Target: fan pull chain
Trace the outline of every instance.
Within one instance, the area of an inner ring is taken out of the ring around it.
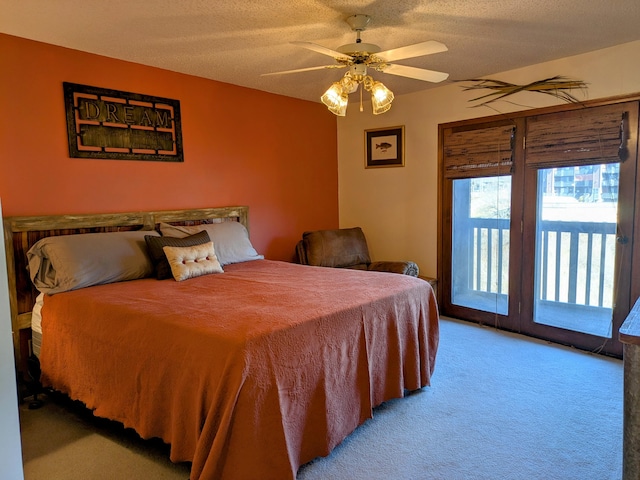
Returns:
[[[359,107],[360,112],[363,112],[363,88],[360,88],[360,109]]]

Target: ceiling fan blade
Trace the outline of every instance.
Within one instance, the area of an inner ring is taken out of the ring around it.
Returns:
[[[433,54],[446,51],[449,49],[443,44],[436,41],[428,41],[416,44],[380,52],[375,54],[375,57],[388,62],[409,58]]]
[[[330,56],[338,60],[349,60],[353,58],[348,55],[339,52],[322,46],[311,42],[295,41],[291,44],[298,46],[326,55]]]
[[[434,71],[401,65],[389,64],[381,70],[384,73],[406,77],[430,82],[437,83],[445,80],[449,77],[448,73]]]
[[[336,65],[329,65],[312,67],[282,71],[267,73],[262,74],[259,76],[267,76],[285,74],[296,73],[310,71],[325,69],[343,68],[347,66],[338,64]]]

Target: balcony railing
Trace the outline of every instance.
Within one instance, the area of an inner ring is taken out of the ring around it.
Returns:
[[[536,308],[556,324],[558,318],[567,317],[567,307],[574,306],[574,314],[584,319],[593,317],[609,323],[612,309],[616,223],[594,222],[540,221],[537,236],[536,290],[535,295]],[[454,263],[453,302],[474,308],[507,314],[509,256],[509,219],[495,219],[469,218],[464,224],[465,229],[458,229],[454,257],[459,257]],[[477,306],[456,302],[456,296],[464,302],[475,302]],[[605,337],[609,327],[607,323],[602,333]],[[561,306],[564,313],[558,314]],[[566,321],[575,323],[576,319]]]
[[[614,271],[616,223],[551,221],[541,221],[537,239],[538,251],[538,273],[539,299],[581,305],[612,308],[613,290],[612,280]]]
[[[452,303],[468,307],[507,315],[509,256],[509,219],[466,218],[464,222],[459,223],[454,230],[454,243],[452,261]]]

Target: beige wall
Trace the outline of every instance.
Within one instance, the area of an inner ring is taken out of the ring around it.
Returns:
[[[561,102],[541,94],[523,93],[510,98],[521,106],[498,101],[493,105],[498,111],[485,107],[472,108],[468,100],[477,96],[478,92],[463,92],[460,84],[449,83],[426,91],[396,97],[391,110],[383,115],[373,116],[367,109],[361,114],[353,105],[345,118],[339,118],[338,125],[339,210],[341,227],[361,226],[366,234],[373,260],[393,260],[410,259],[419,263],[421,274],[435,277],[437,269],[437,140],[438,124],[460,120],[553,105]],[[640,92],[640,40],[610,48],[520,69],[488,76],[513,83],[522,84],[558,75],[582,80],[590,84],[586,93],[576,92],[579,99],[594,99]],[[405,125],[406,149],[405,168],[364,169],[364,129]]]

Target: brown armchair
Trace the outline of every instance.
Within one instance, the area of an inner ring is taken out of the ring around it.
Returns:
[[[297,262],[304,265],[345,268],[396,273],[417,277],[419,272],[417,264],[410,261],[385,261],[371,262],[367,244],[364,234],[360,227],[353,228],[305,232],[296,247]]]

